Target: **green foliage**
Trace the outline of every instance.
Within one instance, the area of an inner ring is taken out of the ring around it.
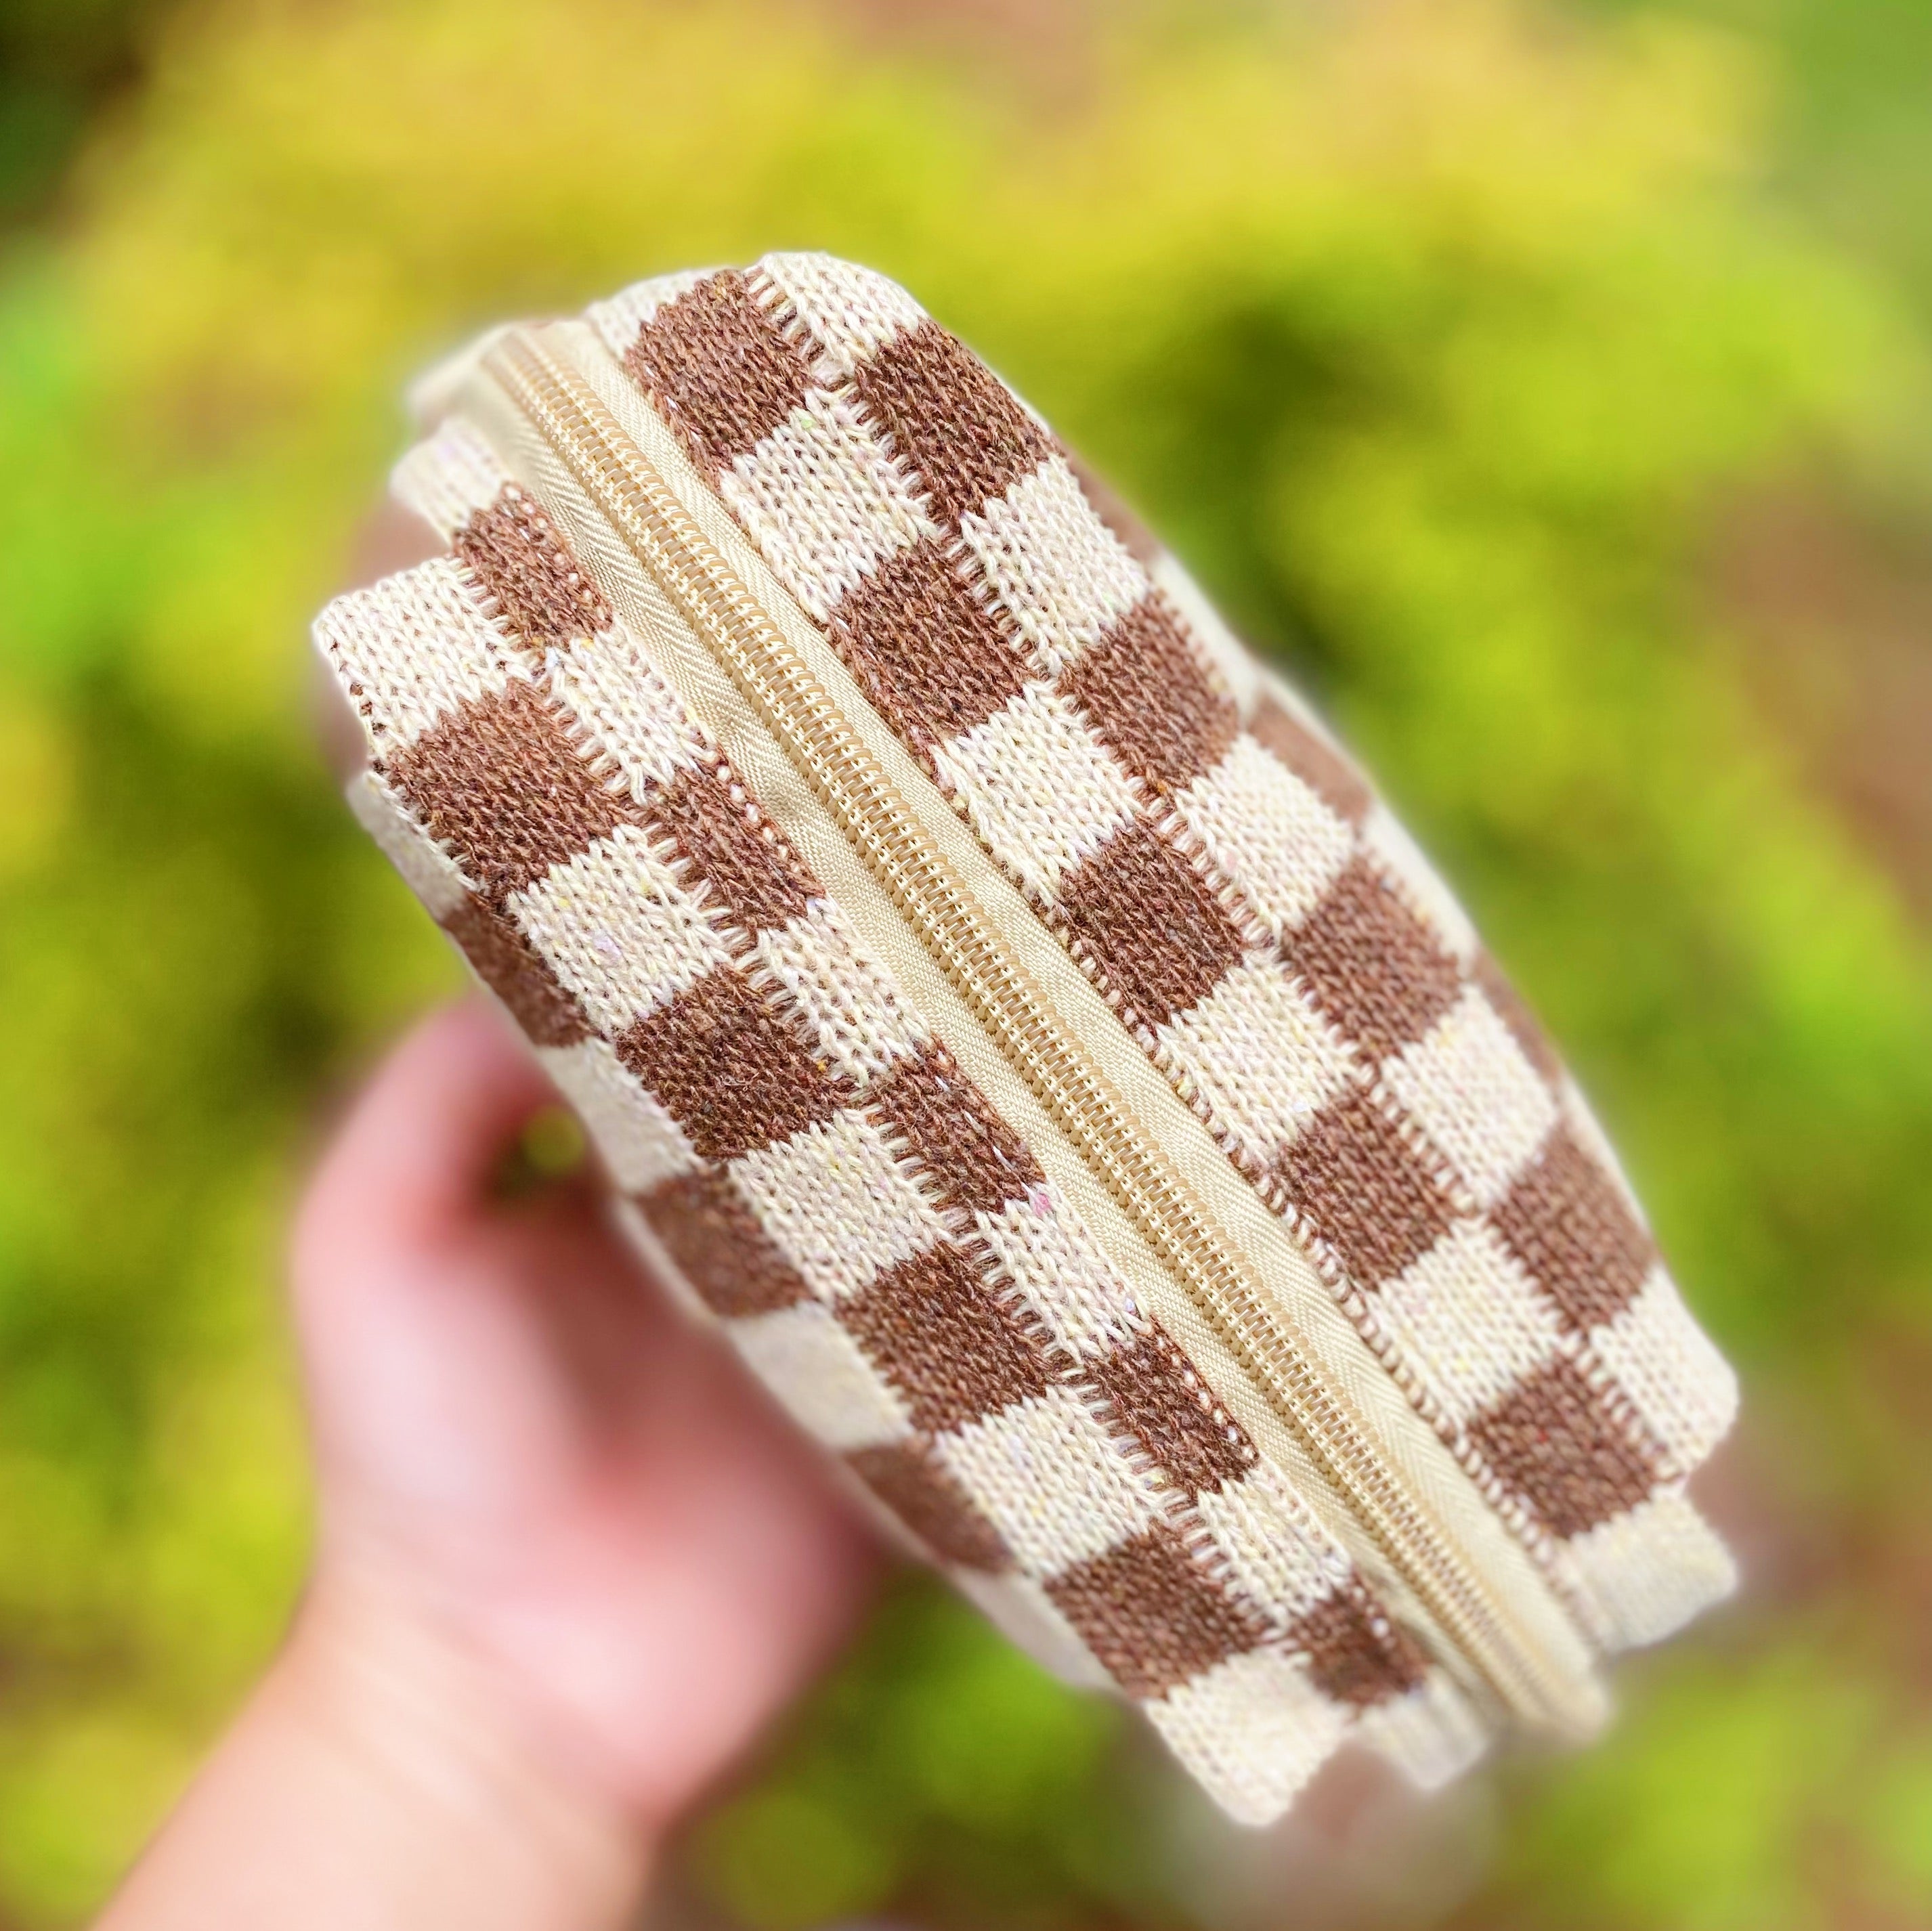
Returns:
[[[398,434],[392,389],[422,355],[502,310],[560,308],[656,268],[810,244],[875,260],[977,342],[1146,507],[1248,628],[1318,685],[1454,877],[1605,1103],[1690,1291],[1786,1426],[1774,1480],[1886,1550],[1907,1546],[1923,1437],[1874,1366],[1927,1345],[1932,1018],[1923,940],[1752,709],[1700,561],[1713,514],[1767,480],[1871,474],[1924,388],[1917,343],[1882,295],[1770,211],[1754,186],[1754,77],[1724,43],[1655,21],[1582,35],[1484,5],[1364,9],[1300,26],[1243,10],[1137,9],[1076,85],[998,85],[842,38],[791,5],[346,1],[327,8],[217,8],[176,43],[116,145],[93,157],[70,232],[13,254],[0,283],[0,1916],[53,1925],[85,1914],[273,1639],[299,1573],[305,1500],[275,1285],[278,1233],[316,1098],[452,977],[431,933],[336,807],[307,738],[302,634]],[[1176,1914],[1146,1768],[1110,1714],[1059,1692],[929,1591],[901,1597],[761,1777],[695,1834],[691,1882],[748,1925],[782,1928],[888,1906],[1064,1923]],[[1822,1590],[1832,1642],[1742,1625],[1728,1654],[1690,1648],[1601,1753],[1538,1779],[1511,1818],[1506,1895],[1523,1918],[1664,1927],[1817,1922],[1832,1897],[1924,1896],[1922,1693],[1881,1641],[1912,1565],[1900,1556]],[[1815,1831],[1848,1846],[1828,1887],[1791,1846]]]
[[[54,190],[93,113],[136,77],[142,40],[160,0],[12,0],[0,13],[0,222],[38,213]]]
[[[1905,1915],[1932,1917],[1932,1730],[1905,1739],[1872,1780],[1870,1805],[1861,1815],[1862,1833],[1879,1873],[1879,1884],[1886,1901]]]
[[[1624,1746],[1582,1763],[1549,1803],[1516,1861],[1550,1891],[1578,1891],[1612,1922],[1684,1927],[1684,1931],[1783,1931],[1835,1922],[1809,1886],[1876,1729],[1872,1685],[1855,1679],[1829,1656],[1795,1645],[1754,1657],[1749,1670],[1694,1666],[1670,1670],[1653,1683]]]
[[[1912,0],[1685,0],[1683,9],[1774,44],[1781,53],[1774,85],[1775,151],[1781,192],[1845,244],[1885,266],[1924,313],[1932,304],[1932,153],[1924,106],[1932,79],[1932,13]],[[1588,0],[1590,6],[1635,11],[1648,0]]]
[[[964,1608],[929,1585],[899,1589],[878,1617],[860,1651],[818,1696],[787,1745],[782,1776],[758,1785],[700,1825],[692,1846],[691,1875],[703,1896],[758,1931],[779,1931],[860,1917],[906,1896],[962,1921],[1028,1915],[1072,1896],[1136,1917],[1163,1899],[1162,1875],[1147,1842],[1133,1831],[1136,1793],[1117,1759],[1124,1717],[1110,1704],[1070,1696]]]

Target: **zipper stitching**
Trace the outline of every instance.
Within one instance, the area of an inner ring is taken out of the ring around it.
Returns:
[[[1265,1399],[1300,1441],[1354,1516],[1472,1667],[1504,1705],[1532,1722],[1568,1731],[1588,1726],[1591,1700],[1518,1629],[1451,1541],[1394,1477],[1306,1350],[1270,1307],[1264,1286],[1227,1243],[1166,1157],[1142,1133],[1104,1073],[1064,1027],[820,682],[581,376],[520,332],[490,350],[484,367],[556,453],[752,703],[998,1046],[1159,1254]]]

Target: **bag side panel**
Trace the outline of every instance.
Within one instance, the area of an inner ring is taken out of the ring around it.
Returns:
[[[687,280],[623,341],[623,364],[776,576],[820,625],[856,682],[1272,1210],[1289,1225],[1384,1365],[1600,1643],[1610,1648],[1663,1635],[1732,1585],[1730,1562],[1684,1497],[1684,1482],[1730,1425],[1736,1385],[1685,1311],[1641,1217],[1554,1053],[1448,892],[1359,772],[1289,691],[1257,670],[1171,559],[1117,511],[1102,514],[1046,427],[966,349],[884,277],[824,256],[788,255]]]
[[[1334,1540],[1274,1473],[1105,1257],[1023,1141],[990,1106],[669,686],[534,496],[510,478],[483,436],[454,418],[399,467],[398,492],[448,539],[448,553],[329,607],[317,637],[365,722],[373,761],[358,806],[581,1113],[625,1204],[754,1372],[971,1595],[1064,1671],[1102,1677],[1140,1704],[1189,1767],[1236,1816],[1263,1822],[1364,1720],[1420,1767],[1429,1752],[1401,1740],[1430,1711],[1434,1749],[1470,1720]]]

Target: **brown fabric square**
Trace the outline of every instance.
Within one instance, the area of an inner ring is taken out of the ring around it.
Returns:
[[[809,1297],[808,1285],[769,1237],[724,1171],[708,1168],[669,1180],[638,1198],[638,1204],[678,1268],[704,1303],[722,1318],[739,1318],[776,1312]]]
[[[1090,1365],[1088,1372],[1108,1398],[1120,1423],[1137,1438],[1168,1478],[1192,1497],[1244,1477],[1256,1462],[1256,1450],[1240,1427],[1215,1399],[1172,1339],[1157,1327],[1130,1347],[1111,1351]]]
[[[563,651],[612,623],[613,610],[601,589],[584,572],[550,519],[526,493],[513,484],[506,487],[492,505],[472,513],[453,541],[454,555],[474,575],[527,648],[540,655],[550,647]]]
[[[1372,865],[1358,856],[1345,868],[1304,925],[1288,936],[1281,948],[1285,961],[1305,982],[1318,1004],[1343,1034],[1377,1059],[1420,1038],[1456,998],[1462,983],[1456,964]]]
[[[1510,1252],[1555,1303],[1567,1325],[1586,1330],[1612,1318],[1638,1294],[1657,1256],[1654,1243],[1613,1180],[1578,1143],[1567,1126],[1558,1126],[1489,1216]]]
[[[832,1114],[848,1097],[741,973],[728,967],[711,973],[630,1028],[615,1044],[618,1055],[676,1119],[700,1156],[722,1160],[781,1140]]]
[[[626,353],[624,363],[660,412],[677,431],[701,472],[714,475],[784,424],[810,385],[808,364],[753,297],[742,274],[726,270],[710,277],[656,312]]]
[[[916,1426],[937,1433],[952,1430],[1045,1392],[1049,1379],[1040,1351],[983,1279],[973,1259],[950,1242],[928,1249],[879,1276],[863,1291],[840,1305],[840,1319],[879,1369],[906,1398]]]
[[[954,570],[938,544],[923,540],[884,560],[849,592],[832,615],[827,634],[867,697],[898,733],[918,749],[962,734],[986,721],[1021,691],[1030,674],[1023,656],[1006,640],[994,619]]]
[[[461,868],[494,906],[542,877],[555,865],[575,857],[620,823],[636,820],[628,799],[607,789],[579,754],[560,718],[530,685],[519,680],[501,694],[470,703],[385,762],[384,772],[436,839],[448,844]]]
[[[1540,1369],[1468,1429],[1468,1439],[1505,1486],[1514,1492],[1552,1535],[1562,1539],[1582,1534],[1647,1499],[1658,1477],[1651,1453],[1612,1417],[1574,1366],[1560,1357]]]
[[[941,1047],[929,1046],[918,1058],[902,1062],[868,1095],[868,1111],[888,1135],[903,1142],[904,1153],[921,1164],[928,1192],[941,1207],[962,1207],[969,1212],[996,1212],[1005,1201],[1024,1197],[1030,1189],[1043,1183],[1044,1174],[1030,1151],[992,1108],[976,1087]]]
[[[1562,1071],[1560,1057],[1529,1007],[1497,963],[1487,952],[1480,953],[1472,970],[1472,978],[1509,1030],[1520,1048],[1544,1081],[1554,1087],[1559,1082]]]
[[[1265,692],[1248,727],[1252,735],[1346,821],[1358,826],[1366,819],[1374,801],[1368,781],[1346,759]]]
[[[652,790],[646,807],[651,829],[669,838],[695,874],[688,883],[708,883],[715,898],[736,922],[751,931],[780,925],[801,915],[820,889],[818,882],[748,797],[734,802],[731,781],[712,765],[680,770],[667,786]]]
[[[845,1459],[878,1497],[939,1560],[973,1570],[998,1573],[1012,1567],[1012,1558],[996,1528],[932,1453],[929,1444],[923,1440],[850,1452]]]
[[[559,982],[548,962],[510,920],[473,897],[468,898],[441,919],[442,928],[456,942],[477,976],[500,1000],[533,1045],[566,1048],[591,1036],[594,1030],[573,995]]]
[[[896,454],[910,466],[939,517],[954,526],[1002,494],[1051,454],[1052,439],[985,365],[952,336],[929,320],[901,334],[857,372],[855,386],[878,427],[891,435]]]
[[[1414,1640],[1374,1609],[1358,1585],[1334,1592],[1294,1621],[1286,1634],[1286,1647],[1307,1654],[1312,1681],[1331,1700],[1359,1708],[1368,1708],[1408,1693],[1420,1685],[1426,1673],[1426,1660]]]
[[[1291,1199],[1357,1283],[1366,1288],[1399,1274],[1430,1248],[1449,1228],[1454,1216],[1450,1201],[1393,1123],[1366,1093],[1352,1087],[1320,1112],[1275,1162],[1275,1174]]]
[[[1142,600],[1061,679],[1060,688],[1072,699],[1124,764],[1160,793],[1179,790],[1220,760],[1239,731],[1238,715],[1232,700],[1214,687],[1177,613],[1157,591]]]
[[[1122,1017],[1156,1027],[1201,1000],[1241,958],[1245,948],[1230,917],[1186,859],[1138,819],[1126,823],[1061,881],[1059,902],[1072,937],[1086,949],[1109,992],[1118,992],[1128,1009]]]
[[[1267,1633],[1258,1614],[1234,1597],[1189,1553],[1171,1528],[1158,1525],[1046,1582],[1046,1591],[1096,1657],[1128,1694],[1141,1699],[1160,1696],[1227,1659],[1259,1646]]]

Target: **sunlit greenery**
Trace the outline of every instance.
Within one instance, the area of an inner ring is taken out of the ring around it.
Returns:
[[[1932,1360],[1932,1006],[1925,939],[1751,699],[1749,626],[1714,591],[1706,559],[1726,517],[1773,490],[1917,526],[1928,388],[1914,308],[1770,194],[1772,75],[1746,44],[1646,12],[1604,9],[1588,26],[1492,5],[1148,7],[1034,74],[1012,47],[928,52],[785,4],[338,3],[200,10],[81,162],[56,234],[17,236],[0,270],[0,1922],[72,1924],[100,1896],[278,1634],[302,1568],[307,1499],[277,1279],[278,1230],[321,1102],[453,976],[435,937],[335,804],[308,736],[303,631],[400,435],[394,388],[422,358],[500,311],[561,308],[655,269],[814,244],[875,261],[975,340],[1160,524],[1248,631],[1310,681],[1363,748],[1571,1053],[1621,1139],[1691,1297],[1748,1372],[1766,1582],[1755,1606],[1630,1676],[1628,1720],[1593,1756],[1504,1777],[1497,1862],[1466,1921],[1762,1931],[1932,1911],[1932,1716],[1919,1641],[1929,1562],[1924,1368]],[[728,1917],[779,1928],[891,1909],[1048,1924],[1183,1918],[1199,1903],[1159,1825],[1165,1789],[1109,1711],[1059,1692],[934,1594],[904,1592],[757,1780],[692,1833],[685,1880]]]

